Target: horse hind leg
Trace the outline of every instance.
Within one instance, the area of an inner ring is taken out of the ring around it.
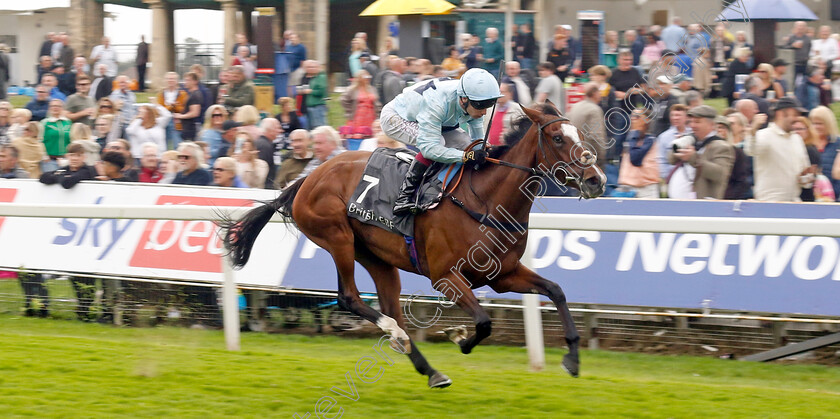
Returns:
[[[382,312],[396,320],[399,327],[405,330],[405,319],[402,313],[399,300],[401,285],[400,277],[396,268],[387,264],[366,251],[358,251],[356,257],[370,274],[375,283]],[[411,339],[410,344],[411,351],[408,356],[418,373],[429,377],[428,384],[430,388],[444,388],[449,386],[452,382],[450,378],[434,369],[416,347],[415,343]]]

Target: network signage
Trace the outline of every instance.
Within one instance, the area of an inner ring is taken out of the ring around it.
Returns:
[[[840,257],[840,240],[830,237],[756,235],[530,230],[528,244],[532,267],[541,275],[561,285],[570,301],[583,303],[690,308],[706,307],[735,310],[840,315]],[[7,218],[0,221],[0,267],[22,267],[103,274],[222,283],[221,255],[223,251],[214,225],[209,221],[177,221]],[[252,206],[254,200],[271,200],[277,191],[95,183],[84,183],[69,191],[29,181],[0,183],[0,201],[33,204],[161,205]],[[248,265],[235,274],[239,285],[337,290],[337,275],[330,255],[291,227],[273,222],[262,231]],[[802,219],[835,219],[840,207],[836,204],[790,204],[724,201],[659,201],[600,199],[585,201],[563,198],[542,198],[534,208],[534,212],[612,215],[683,216]],[[428,279],[402,271],[402,293],[436,295]],[[374,284],[365,270],[357,264],[356,277],[360,291],[375,292]],[[482,288],[488,297],[498,297],[488,288]],[[514,293],[503,297],[518,298]]]

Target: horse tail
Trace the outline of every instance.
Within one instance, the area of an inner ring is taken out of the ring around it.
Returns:
[[[260,232],[268,223],[275,212],[280,213],[285,221],[294,223],[292,215],[292,204],[305,178],[304,177],[282,191],[278,197],[272,201],[261,201],[261,205],[249,211],[238,221],[226,218],[220,222],[220,226],[225,229],[224,244],[234,268],[241,268],[247,263],[250,257],[252,248]]]

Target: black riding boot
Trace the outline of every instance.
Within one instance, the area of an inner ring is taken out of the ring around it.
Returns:
[[[400,190],[393,209],[393,214],[398,215],[409,212],[416,212],[417,208],[414,197],[416,190],[419,185],[428,166],[421,163],[415,159],[412,161]]]

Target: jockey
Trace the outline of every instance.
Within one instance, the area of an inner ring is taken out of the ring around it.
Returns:
[[[497,80],[486,70],[475,68],[468,70],[458,81],[446,78],[433,79],[408,87],[392,101],[383,107],[380,117],[382,131],[391,138],[409,145],[416,145],[419,150],[407,173],[394,207],[394,214],[418,211],[414,201],[414,194],[426,170],[434,161],[448,164],[458,162],[482,165],[486,158],[485,150],[464,151],[472,139],[484,138],[483,117],[501,95]],[[459,128],[461,123],[468,123],[469,134]]]

